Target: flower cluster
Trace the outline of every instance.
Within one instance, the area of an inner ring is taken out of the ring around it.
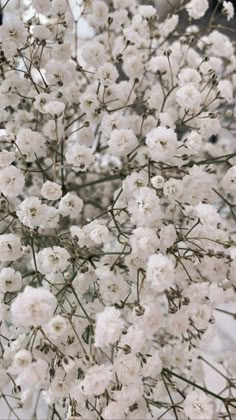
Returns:
[[[184,0],[161,22],[154,7],[131,0],[84,0],[77,2],[62,0],[7,1],[4,7],[4,23],[0,28],[0,124],[4,131],[0,138],[0,384],[2,398],[13,416],[34,404],[33,411],[36,417],[38,401],[47,403],[50,419],[195,419],[232,418],[236,415],[235,366],[232,352],[218,361],[217,368],[205,359],[205,353],[214,335],[215,310],[221,311],[222,305],[236,301],[236,240],[235,233],[236,211],[236,169],[235,124],[236,56],[227,23],[235,14],[231,1],[223,1],[222,17],[226,25],[217,25],[217,9],[210,15],[208,0]],[[218,393],[205,384],[204,368],[206,364],[225,379],[224,391]],[[87,36],[79,30],[81,21],[88,25]],[[208,23],[202,27],[201,19],[204,15]]]

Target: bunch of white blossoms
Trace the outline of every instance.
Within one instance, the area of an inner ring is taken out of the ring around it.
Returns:
[[[224,0],[221,11],[210,14],[208,0],[184,0],[160,23],[155,7],[132,0],[83,0],[79,2],[63,0],[32,0],[30,1],[6,1],[3,7],[4,23],[0,28],[0,125],[4,132],[0,138],[0,376],[1,400],[10,412],[10,417],[25,418],[23,410],[30,407],[36,419],[40,400],[47,405],[50,419],[195,419],[236,418],[236,366],[233,352],[209,362],[206,353],[215,333],[214,317],[217,310],[235,316],[225,309],[225,304],[236,302],[236,123],[236,66],[235,45],[231,40],[232,26],[228,22],[234,15],[233,3]],[[205,365],[222,379],[222,389],[216,391],[205,380]],[[86,34],[78,29],[82,20],[87,24]],[[225,23],[218,26],[219,12]]]

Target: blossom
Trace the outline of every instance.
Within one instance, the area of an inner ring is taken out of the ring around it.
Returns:
[[[131,215],[131,221],[138,226],[151,226],[161,220],[162,216],[159,197],[158,197],[153,189],[147,187],[143,187],[138,190],[133,196],[133,198],[129,201],[128,206],[128,210]]]
[[[208,0],[192,0],[187,4],[186,8],[188,13],[191,18],[195,19],[199,19],[204,16],[209,6]]]
[[[34,228],[42,224],[45,220],[47,213],[47,206],[41,203],[41,201],[36,197],[28,197],[20,204],[16,212],[18,217],[22,224],[31,228]]]
[[[234,7],[231,1],[223,1],[223,12],[227,17],[227,19],[228,21],[234,17]]]
[[[0,29],[0,33],[1,41],[5,47],[8,43],[12,43],[18,48],[22,46],[26,42],[27,36],[27,32],[25,27],[23,23],[17,18],[12,18],[11,21],[7,21]]]
[[[153,289],[160,293],[172,286],[174,282],[174,267],[172,261],[168,257],[164,255],[159,253],[160,254],[154,254],[149,257],[147,267],[147,280],[152,285]]]
[[[19,130],[16,141],[16,144],[21,153],[24,157],[27,162],[32,162],[36,160],[36,159],[40,157],[45,156],[46,152],[46,148],[45,145],[46,139],[39,133],[35,132],[30,129],[26,128],[23,128]]]
[[[63,113],[65,109],[65,105],[63,102],[59,101],[50,101],[44,105],[44,110],[48,113],[54,118],[59,118]]]
[[[85,226],[85,230],[89,237],[94,243],[98,244],[105,243],[106,239],[107,240],[109,233],[108,227],[103,224],[96,221],[91,222]]]
[[[189,155],[194,155],[199,153],[202,147],[202,139],[201,135],[197,132],[195,131],[191,131],[191,132],[186,134],[184,140],[183,139],[185,150],[185,152]]]
[[[146,138],[146,143],[148,147],[151,156],[153,160],[160,161],[166,161],[170,159],[175,155],[177,148],[177,138],[176,134],[173,129],[164,127],[157,127],[152,130],[148,134]]]
[[[76,195],[72,193],[67,193],[66,195],[61,198],[59,205],[59,212],[64,216],[69,216],[75,219],[82,210],[83,206],[83,202],[81,198]]]
[[[92,5],[93,17],[93,21],[98,25],[103,25],[107,22],[108,14],[109,9],[108,8],[107,4],[103,1],[99,0],[95,0]]]
[[[44,114],[45,113],[46,115],[47,111],[45,108],[45,105],[51,101],[51,96],[49,94],[45,93],[41,93],[35,96],[35,98],[34,105],[35,109]]]
[[[176,91],[176,100],[179,105],[183,108],[192,112],[196,112],[199,111],[201,102],[201,95],[198,89],[195,88],[191,83],[180,88]]]
[[[45,248],[41,251],[38,253],[37,258],[39,266],[39,270],[44,274],[61,271],[64,271],[68,265],[68,261],[70,257],[70,255],[66,249],[59,246],[55,246],[51,248]]]
[[[42,190],[41,188],[41,193],[43,197],[49,200],[58,200],[62,195],[62,191],[61,186],[54,182],[48,181],[46,181],[43,185]]]
[[[22,280],[21,273],[17,271],[16,271],[10,267],[6,267],[1,270],[0,275],[0,287],[1,291],[5,292],[12,292],[16,291],[20,289],[22,284]]]
[[[38,360],[33,362],[26,367],[18,376],[16,379],[16,383],[22,387],[31,388],[35,387],[36,388],[41,388],[44,383],[46,382],[48,374],[48,365],[46,361],[42,359],[38,359]]]
[[[88,168],[94,161],[94,156],[92,153],[91,149],[83,145],[78,145],[76,144],[69,147],[68,150],[65,155],[67,163],[71,165],[72,165],[74,170],[77,171],[85,172]]]
[[[137,147],[138,143],[137,137],[135,135],[132,130],[129,130],[121,129],[119,130],[115,130],[112,132],[111,137],[108,143],[109,145],[109,149],[110,153],[116,155],[114,156],[119,156],[124,157],[130,153]]]
[[[194,69],[190,68],[184,68],[179,72],[178,76],[179,86],[183,87],[184,86],[190,84],[194,85],[197,89],[199,86],[201,81],[201,77],[198,71]]]
[[[236,166],[232,166],[227,172],[224,176],[222,182],[223,187],[226,192],[233,194],[236,192]]]
[[[15,371],[19,373],[20,372],[30,365],[32,361],[32,355],[30,351],[29,350],[21,349],[15,355],[13,364]]]
[[[1,152],[0,150],[0,166],[2,167],[9,166],[15,159],[15,154],[14,152],[10,152],[6,150],[2,150]]]
[[[231,103],[233,100],[232,85],[230,81],[226,80],[221,80],[218,85],[218,89],[220,93],[221,98],[224,98],[227,102]]]
[[[48,322],[52,317],[57,304],[57,300],[49,291],[42,287],[34,288],[30,286],[26,286],[23,292],[19,294],[14,301],[11,306],[11,312],[14,322],[19,325],[34,326],[40,326]]]
[[[33,28],[33,33],[34,37],[41,41],[44,41],[51,38],[51,34],[52,35],[49,29],[44,25],[35,25]]]
[[[96,317],[95,340],[95,346],[103,348],[111,344],[115,344],[115,342],[119,340],[122,330],[124,327],[124,322],[121,317],[120,311],[112,307],[106,307],[103,312],[98,313]]]
[[[108,86],[114,83],[117,79],[119,75],[119,74],[116,68],[113,64],[109,63],[106,63],[99,67],[98,74],[100,82],[105,86]]]
[[[188,417],[193,420],[197,419],[202,420],[208,420],[213,418],[214,411],[213,409],[212,400],[202,391],[197,390],[191,392],[187,394],[186,398],[183,404],[184,408],[184,411],[187,416]]]
[[[125,355],[120,357],[116,359],[115,369],[120,382],[125,385],[129,384],[133,384],[134,385],[137,380],[139,376],[140,368],[140,364],[137,359],[132,356],[134,355]]]
[[[80,388],[83,393],[88,396],[99,395],[103,393],[111,380],[113,375],[113,369],[112,365],[107,365],[101,364],[103,365],[96,365],[91,367],[88,371],[84,379],[80,384]]]
[[[51,8],[51,4],[50,0],[32,0],[32,2],[33,6],[38,13],[47,14]]]
[[[2,193],[8,197],[15,197],[22,193],[25,183],[25,178],[23,174],[19,169],[12,165],[10,165],[0,170],[0,189]]]
[[[55,315],[45,327],[46,332],[51,338],[56,339],[65,335],[68,329],[68,322],[65,318],[58,314],[59,315]]]
[[[94,42],[88,42],[86,46],[86,47],[83,48],[82,55],[83,58],[87,64],[97,68],[104,64],[106,60],[105,48],[104,47],[101,43],[92,41]]]
[[[145,256],[151,255],[159,245],[159,241],[157,236],[154,230],[150,228],[146,227],[140,227],[135,229],[134,229],[130,239],[130,243],[132,248],[132,253],[136,255]]]
[[[0,247],[1,251],[0,256],[0,261],[14,261],[21,257],[22,255],[22,247],[21,243],[20,238],[13,234],[2,234],[4,235],[0,235]]]
[[[164,181],[165,182],[163,177],[159,175],[157,175],[151,178],[151,183],[154,188],[158,189],[162,189],[164,185]]]

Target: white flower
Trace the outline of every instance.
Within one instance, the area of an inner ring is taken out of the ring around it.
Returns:
[[[81,198],[74,194],[69,192],[65,196],[64,195],[60,201],[59,206],[59,213],[63,215],[64,216],[69,216],[72,218],[77,218],[78,216],[81,212],[83,208],[83,202]]]
[[[124,193],[127,198],[128,201],[132,195],[136,192],[139,191],[140,188],[145,187],[148,185],[148,178],[147,173],[141,170],[142,171],[137,172],[133,172],[129,175],[127,176],[123,182],[123,189]]]
[[[106,63],[99,67],[98,74],[99,79],[102,85],[107,86],[111,85],[112,84],[116,81],[119,76],[119,74],[116,68],[113,64],[109,63]]]
[[[128,56],[123,64],[123,70],[125,73],[129,78],[129,79],[133,79],[138,78],[142,76],[144,70],[144,66],[142,62],[139,57],[137,57],[134,55],[130,56]]]
[[[189,393],[186,398],[183,404],[185,415],[191,420],[209,420],[213,418],[214,413],[212,401],[204,392],[200,390],[196,390]]]
[[[169,224],[165,226],[162,226],[161,230],[159,234],[160,238],[160,246],[161,252],[166,252],[167,248],[169,248],[173,245],[176,240],[177,235],[176,234],[176,230],[173,224]]]
[[[32,4],[36,11],[39,13],[47,15],[47,14],[51,8],[51,1],[49,0],[32,0]]]
[[[213,226],[211,227],[216,228],[219,223],[221,222],[221,218],[215,207],[209,204],[201,203],[199,203],[196,207],[195,205],[195,210],[202,224],[204,224],[208,226],[208,227]]]
[[[189,15],[191,17],[194,19],[199,19],[204,16],[209,6],[208,0],[192,0],[187,4],[186,8]]]
[[[217,56],[218,57],[228,58],[230,60],[233,55],[234,57],[234,49],[231,40],[224,34],[223,34],[216,30],[215,30],[210,33],[208,39],[211,46],[210,48],[210,52],[214,52],[213,54]]]
[[[34,228],[42,224],[47,216],[47,206],[41,203],[41,201],[37,198],[39,197],[28,197],[20,204],[16,212],[17,215],[21,223],[33,229]]]
[[[7,45],[9,43],[13,43],[18,48],[22,46],[26,41],[27,37],[27,31],[24,26],[23,22],[22,22],[17,18],[11,17],[11,19],[10,19],[1,26],[0,31],[0,35],[1,41],[3,45]]]
[[[11,306],[11,312],[13,320],[17,325],[32,326],[40,326],[46,323],[53,317],[54,311],[57,305],[57,301],[55,297],[47,290],[42,287],[34,288],[30,286],[26,286],[23,292],[18,295],[14,301]]]
[[[227,172],[224,176],[222,181],[222,185],[224,189],[227,193],[234,194],[236,193],[236,166],[232,166]]]
[[[163,190],[164,196],[170,200],[176,200],[181,198],[183,191],[183,185],[182,181],[174,178],[170,178],[169,180],[165,182]]]
[[[146,187],[142,187],[136,192],[128,203],[128,210],[131,215],[131,221],[135,224],[139,226],[151,226],[161,220],[162,216],[159,197],[158,197],[153,189]]]
[[[185,68],[181,70],[178,75],[179,86],[183,87],[184,86],[187,84],[191,84],[195,86],[197,89],[199,86],[201,81],[201,77],[198,71],[194,69],[190,68]]]
[[[160,293],[172,286],[173,286],[175,277],[174,272],[174,267],[172,261],[166,256],[162,254],[154,254],[149,257],[147,268],[147,280],[156,291]]]
[[[102,414],[102,418],[104,418],[106,420],[114,419],[115,420],[119,420],[125,418],[126,415],[125,412],[126,405],[123,400],[119,401],[112,401],[103,409]]]
[[[79,243],[80,247],[84,247],[84,246],[88,247],[92,244],[88,237],[88,232],[80,227],[75,225],[74,225],[70,227],[70,233],[72,237],[75,241]]]
[[[65,105],[63,102],[57,101],[50,101],[52,102],[48,102],[45,106],[44,104],[44,110],[51,115],[55,119],[60,117],[63,113],[65,109]]]
[[[44,41],[51,38],[51,31],[44,25],[35,25],[32,31],[35,38],[41,41]]]
[[[159,55],[161,56],[153,57],[151,58],[148,65],[148,69],[153,72],[155,73],[158,72],[162,74],[166,74],[167,73],[169,69],[169,65],[167,57],[163,55]]]
[[[163,37],[168,37],[169,34],[173,32],[178,24],[179,20],[179,16],[176,14],[172,14],[169,18],[169,16],[165,19],[163,23],[160,24],[160,32]]]
[[[150,5],[140,5],[138,9],[138,12],[145,18],[150,18],[157,14],[157,12],[156,8]]]
[[[158,376],[161,372],[162,368],[162,362],[160,356],[160,354],[158,350],[155,350],[151,356],[147,358],[147,362],[143,367],[143,373],[146,377],[150,376],[151,377],[155,376],[154,377]]]
[[[92,12],[93,22],[98,25],[103,25],[107,23],[109,9],[107,5],[104,1],[98,0],[94,0],[92,4]]]
[[[170,159],[175,155],[177,148],[177,138],[176,134],[173,129],[160,126],[160,127],[155,128],[149,132],[146,138],[146,143],[148,147],[151,159],[158,161],[162,161],[164,162]]]
[[[112,307],[106,307],[104,310],[96,315],[95,339],[95,346],[103,348],[108,346],[111,344],[115,344],[119,340],[122,330],[124,327],[124,322],[121,317],[120,311]]]
[[[41,93],[35,96],[35,98],[34,105],[35,109],[44,114],[48,113],[47,112],[45,109],[45,105],[50,102],[51,102],[51,98],[52,99],[50,95],[46,93]]]
[[[151,178],[151,182],[152,186],[156,189],[162,189],[164,185],[164,179],[161,175],[157,175]]]
[[[86,44],[82,51],[82,56],[85,61],[87,64],[97,68],[104,64],[106,60],[106,55],[104,46],[100,43],[95,41],[93,41]]]
[[[124,279],[122,275],[117,274],[111,274],[110,268],[107,270],[104,266],[96,270],[96,274],[98,275],[99,280],[99,291],[103,301],[107,305],[111,305],[126,299],[130,291],[130,287]]]
[[[62,195],[62,190],[60,185],[54,182],[48,181],[46,181],[43,185],[41,191],[42,196],[47,199],[50,200],[58,200]]]
[[[48,371],[48,365],[46,361],[42,359],[38,359],[38,360],[28,365],[19,375],[16,379],[16,383],[21,386],[27,388],[31,388],[35,387],[40,389],[46,380],[47,379]]]
[[[231,103],[233,100],[233,88],[232,83],[228,80],[220,80],[217,87],[219,92],[220,92],[220,96],[226,100],[227,102]]]
[[[66,249],[59,246],[52,246],[54,247],[45,248],[38,253],[37,255],[38,267],[39,271],[43,273],[44,274],[56,272],[60,271],[64,271],[67,267],[69,263],[68,260],[70,259],[70,255]]]
[[[129,153],[130,153],[138,146],[138,142],[137,138],[133,132],[134,131],[130,130],[121,129],[119,130],[115,130],[112,132],[110,140],[108,141],[110,153],[116,156],[126,157]]]
[[[47,209],[45,216],[45,219],[40,225],[41,228],[46,228],[51,229],[56,228],[59,222],[60,217],[59,214],[58,209],[57,209],[53,207],[45,206]]]
[[[14,152],[10,152],[6,150],[2,150],[1,152],[0,150],[0,166],[2,167],[9,166],[15,159],[15,154]]]
[[[202,139],[201,135],[198,132],[194,131],[189,132],[191,133],[186,134],[184,139],[183,141],[185,149],[185,153],[186,153],[189,155],[193,155],[197,154],[201,151],[202,145]]]
[[[22,193],[25,183],[25,178],[21,171],[19,169],[12,165],[10,165],[0,170],[0,190],[5,196],[10,197],[15,197]]]
[[[30,351],[29,350],[21,349],[15,354],[14,359],[13,366],[16,372],[20,372],[26,368],[32,361],[32,355]]]
[[[7,369],[4,369],[0,364],[0,387],[1,389],[7,385],[10,381],[10,378],[8,374]]]
[[[143,257],[149,256],[151,254],[156,250],[159,244],[159,240],[154,230],[150,228],[146,227],[141,227],[134,229],[130,239],[130,243],[132,248],[132,253],[135,255]]]
[[[46,155],[46,140],[42,135],[42,134],[35,132],[32,130],[27,128],[23,128],[19,130],[16,141],[16,144],[21,153],[24,157],[27,162],[32,162],[36,160],[36,159]]]
[[[125,355],[120,357],[116,359],[115,366],[116,373],[120,382],[125,385],[129,384],[133,384],[134,385],[138,378],[140,370],[140,364],[137,359],[132,355],[134,354],[128,354],[130,355]]]
[[[77,172],[85,172],[92,163],[94,162],[95,158],[90,148],[87,147],[83,145],[74,144],[74,145],[69,146],[68,150],[65,155],[66,159],[66,162],[70,165],[72,165],[74,170]]]
[[[103,365],[96,365],[90,368],[87,372],[85,377],[81,383],[80,384],[80,389],[86,396],[90,396],[99,395],[103,393],[108,386],[112,378],[113,374],[113,367],[111,364],[107,365],[101,364]]]
[[[193,85],[191,83],[180,88],[176,91],[176,100],[177,102],[183,109],[188,110],[192,112],[198,112],[200,109],[201,100],[201,96],[200,91]]]
[[[44,328],[46,332],[51,338],[56,339],[65,335],[68,329],[68,322],[65,318],[58,314],[59,315],[54,316],[50,321]]]
[[[1,270],[0,275],[0,290],[6,293],[7,292],[12,292],[16,291],[20,289],[22,284],[22,280],[21,273],[17,271],[16,271],[10,267],[6,267]]]
[[[192,320],[195,327],[200,330],[203,330],[208,328],[210,320],[214,319],[213,318],[213,315],[211,307],[210,307],[206,304],[202,305],[194,306],[193,310],[191,312],[191,320]]]
[[[96,244],[100,244],[105,243],[108,237],[109,233],[108,227],[101,223],[100,222],[99,224],[97,220],[93,220],[95,221],[91,222],[85,226],[85,228],[86,232],[91,240]]]
[[[0,235],[0,250],[1,248],[0,257],[0,261],[13,261],[21,257],[22,255],[22,247],[21,243],[20,238],[13,234],[3,234],[5,235]]]
[[[96,95],[92,93],[88,92],[86,92],[82,94],[80,98],[80,107],[82,111],[87,113],[90,115],[95,113],[98,108],[99,110],[100,105]]]
[[[232,2],[230,1],[224,1],[223,4],[223,12],[227,17],[227,19],[228,21],[234,17],[234,6]]]

